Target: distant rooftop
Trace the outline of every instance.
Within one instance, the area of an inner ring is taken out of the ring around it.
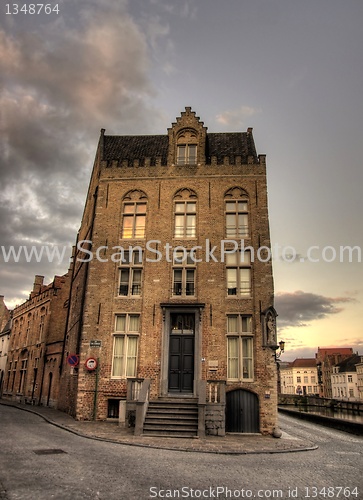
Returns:
[[[306,367],[316,367],[316,359],[314,358],[297,358],[292,362],[290,363],[290,367],[297,367],[301,368]]]

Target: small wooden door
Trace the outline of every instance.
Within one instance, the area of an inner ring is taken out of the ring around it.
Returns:
[[[226,432],[245,433],[260,433],[259,424],[259,404],[257,395],[249,391],[239,389],[227,393],[226,398]]]

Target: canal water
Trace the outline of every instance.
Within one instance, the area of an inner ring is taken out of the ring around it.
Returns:
[[[295,411],[298,413],[310,413],[343,420],[347,420],[355,422],[363,423],[363,414],[361,413],[344,410],[333,410],[330,408],[314,406],[310,406],[302,405],[298,406],[290,405],[281,405],[281,408],[284,408],[290,411]]]

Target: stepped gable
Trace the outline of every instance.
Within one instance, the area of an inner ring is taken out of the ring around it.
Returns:
[[[140,166],[144,166],[146,158],[150,159],[150,165],[155,167],[158,158],[162,165],[167,165],[169,148],[172,142],[182,133],[190,131],[196,132],[199,137],[200,145],[205,157],[205,163],[212,164],[212,157],[216,159],[217,163],[223,163],[224,158],[228,157],[231,164],[235,163],[236,157],[240,157],[242,163],[249,163],[252,158],[254,163],[259,163],[252,132],[252,128],[248,128],[246,132],[207,133],[207,129],[189,106],[185,109],[168,130],[168,135],[140,135],[110,136],[104,135],[103,160],[108,161],[116,160],[121,161],[127,160],[128,165],[132,165],[134,161],[138,160]]]

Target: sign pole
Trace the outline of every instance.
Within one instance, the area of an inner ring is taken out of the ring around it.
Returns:
[[[93,408],[93,420],[96,420],[97,406],[98,385],[99,377],[99,358],[97,358],[97,367],[95,371],[96,372],[95,385],[94,397]]]

